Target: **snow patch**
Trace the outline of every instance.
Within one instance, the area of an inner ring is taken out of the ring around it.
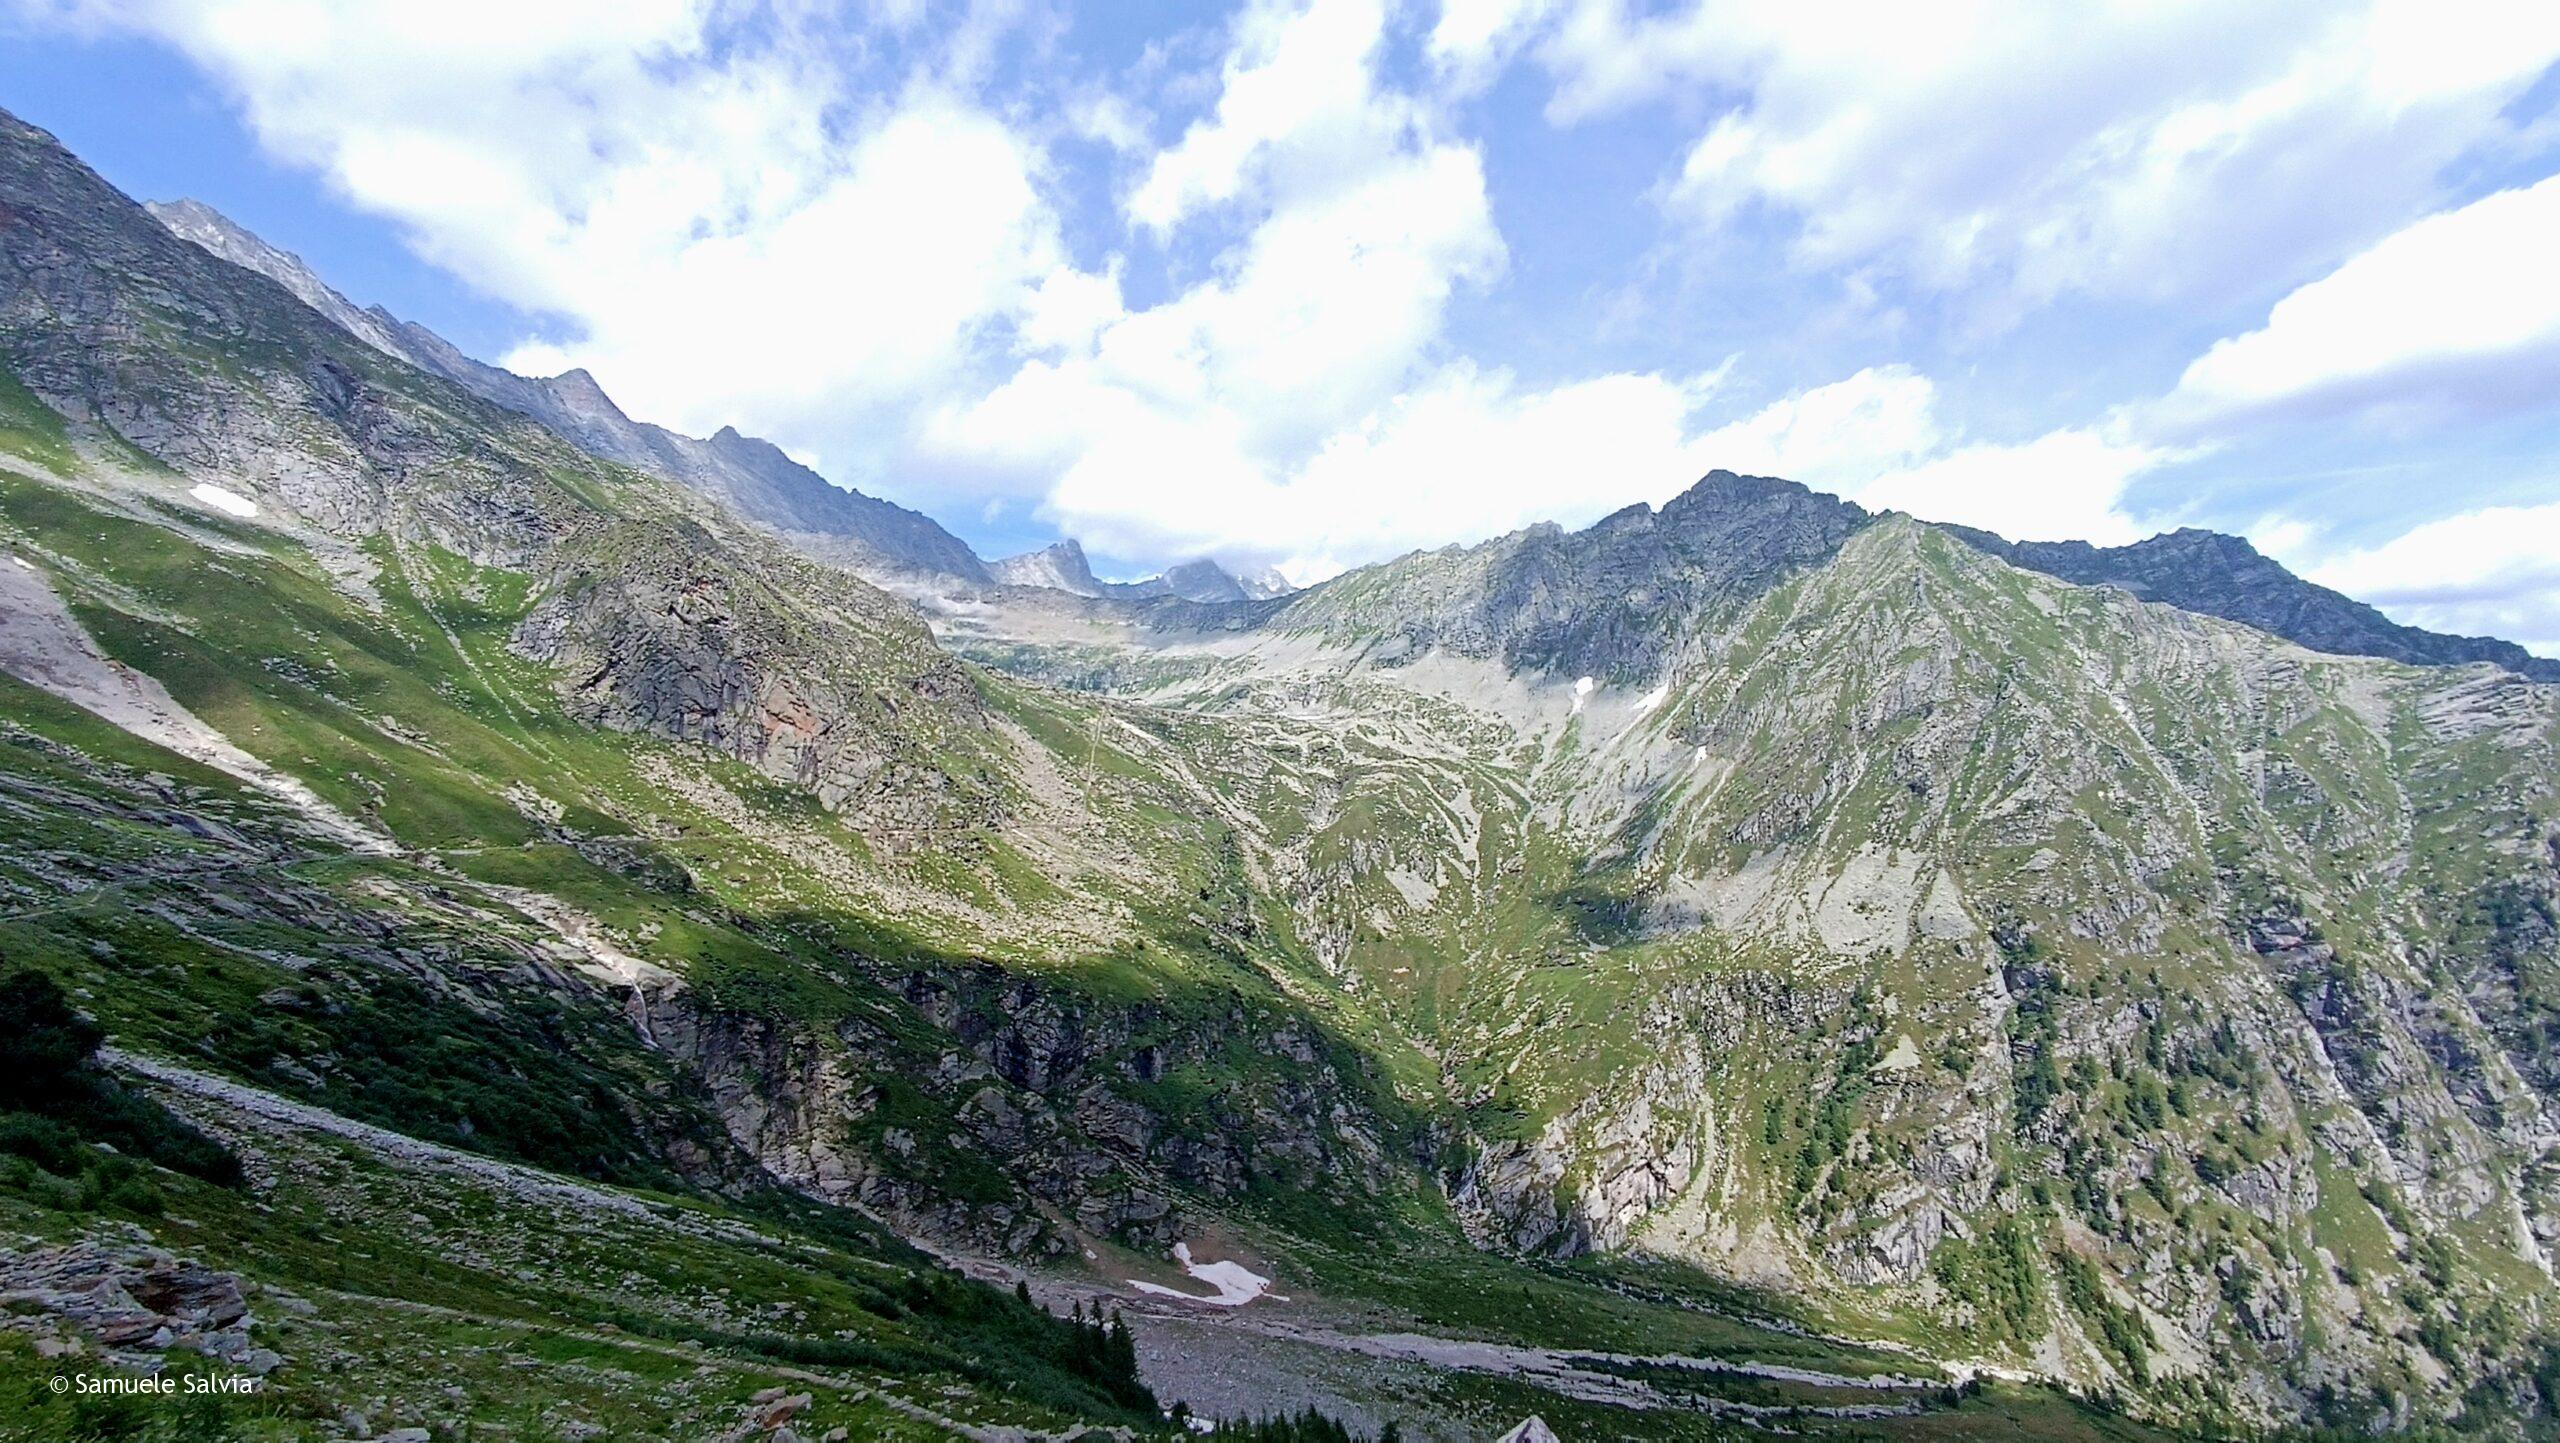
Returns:
[[[1639,716],[1645,714],[1658,707],[1667,699],[1671,683],[1667,680],[1638,699],[1634,705],[1634,713]]]
[[[1133,1286],[1141,1292],[1221,1307],[1239,1307],[1267,1294],[1272,1281],[1233,1261],[1196,1262],[1187,1243],[1176,1243],[1173,1254],[1188,1275],[1215,1288],[1215,1296],[1204,1296],[1145,1281],[1134,1282]],[[1275,1301],[1286,1301],[1273,1295]]]
[[[1582,709],[1587,699],[1596,686],[1595,678],[1586,675],[1577,679],[1573,687],[1573,695],[1572,712],[1578,714]]]
[[[207,483],[199,483],[191,488],[188,494],[200,503],[238,518],[246,519],[257,517],[260,508],[257,503],[249,498],[227,488]]]

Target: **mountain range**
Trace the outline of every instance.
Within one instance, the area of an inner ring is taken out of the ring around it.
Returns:
[[[791,1436],[1154,1437],[1310,1407],[1357,1435],[1479,1440],[1537,1414],[1559,1437],[2144,1438],[2413,1432],[2546,1437],[2560,1384],[2560,691],[2544,658],[2405,628],[2207,532],[2112,548],[2014,543],[1719,470],[1664,504],[1365,566],[1302,591],[1179,567],[1147,584],[1102,583],[1073,542],[988,564],[924,517],[842,489],[732,431],[701,442],[628,420],[586,377],[514,378],[337,292],[202,207],[140,208],[31,126],[0,122],[0,1001],[67,1086],[0,1085],[0,1362],[38,1431],[98,1427],[35,1383],[61,1366],[266,1375],[268,1391],[203,1436]]]
[[[589,453],[681,484],[778,533],[808,555],[849,566],[878,578],[922,577],[946,586],[1048,585],[1080,595],[1180,595],[1196,600],[1241,599],[1249,591],[1210,559],[1200,559],[1106,593],[1071,539],[1034,556],[1072,555],[1072,562],[1054,573],[1018,557],[991,565],[928,516],[829,482],[770,443],[726,427],[704,440],[629,419],[584,369],[533,379],[470,358],[434,332],[380,309],[356,307],[291,253],[278,249],[199,201],[181,200],[146,207],[170,231],[227,261],[266,276],[363,343],[538,421]],[[1257,577],[1252,594],[1269,595],[1292,589],[1274,574]]]
[[[664,476],[721,501],[745,518],[773,527],[808,552],[883,579],[917,575],[949,586],[993,583],[1042,587],[1085,597],[1133,600],[1166,595],[1200,603],[1274,599],[1298,589],[1273,569],[1238,578],[1205,557],[1137,582],[1101,582],[1074,539],[990,563],[926,516],[830,483],[767,443],[725,427],[706,442],[629,420],[582,369],[546,379],[525,378],[469,358],[431,331],[347,301],[294,256],[262,241],[200,202],[184,200],[147,207],[170,230],[233,263],[268,276],[361,341],[542,422],[594,455]],[[2012,542],[1979,529],[1950,526],[1947,531],[2016,565],[2083,585],[2117,585],[2137,595],[2251,625],[2319,650],[2432,664],[2488,661],[2542,681],[2560,681],[2560,662],[2497,639],[2451,636],[2393,623],[2373,608],[2293,575],[2237,537],[2190,528],[2109,549],[2078,542]]]

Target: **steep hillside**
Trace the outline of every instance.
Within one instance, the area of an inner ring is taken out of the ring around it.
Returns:
[[[1172,1398],[1230,1418],[1313,1403],[1370,1431],[1481,1439],[1534,1412],[1576,1437],[2116,1438],[2306,1426],[2548,1431],[2560,1216],[2560,691],[2497,668],[2321,654],[2249,626],[2024,569],[1948,531],[1723,472],[1664,507],[1400,560],[1289,598],[993,596],[946,652],[908,606],[674,484],[361,340],[274,281],[178,239],[36,132],[9,121],[0,153],[0,956],[113,1036],[82,1077],[181,1162],[201,1132],[240,1159],[236,1180],[112,1151],[41,1111],[0,1125],[0,1262],[27,1303],[0,1333],[0,1376],[27,1395],[66,1347],[128,1367],[265,1367],[278,1388],[232,1432],[319,1438],[351,1407],[453,1431],[688,1437],[799,1422],[917,1436],[1176,1436]],[[899,1238],[1055,1310],[964,1281]],[[514,1357],[575,1384],[536,1395]]]
[[[548,378],[527,378],[472,359],[434,332],[380,310],[357,308],[293,255],[274,247],[201,202],[186,200],[147,208],[171,232],[222,259],[276,281],[321,316],[372,348],[460,386],[475,396],[532,418],[595,457],[677,482],[784,536],[809,555],[877,574],[919,574],[984,585],[990,577],[969,546],[920,513],[830,483],[768,443],[727,428],[704,440],[629,419],[583,369]]]
[[[1479,1241],[1504,1250],[1651,1254],[1830,1301],[1841,1319],[2133,1394],[2184,1417],[2393,1417],[2472,1388],[2474,1409],[2520,1385],[2551,1303],[2554,986],[2560,972],[2560,692],[2490,667],[2420,667],[2309,652],[2252,629],[2021,570],[1908,518],[1867,519],[1783,484],[1714,478],[1678,506],[1356,572],[1240,632],[1142,634],[1117,669],[1093,666],[1098,641],[982,649],[1027,669],[1082,670],[1159,701],[1224,719],[1294,765],[1224,772],[1307,963],[1436,1059],[1471,1152],[1443,1181]]]

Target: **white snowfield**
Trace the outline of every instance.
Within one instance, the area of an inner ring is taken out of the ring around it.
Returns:
[[[208,483],[200,483],[193,486],[187,494],[204,505],[242,519],[255,518],[259,513],[259,506],[254,500],[226,488]]]
[[[1145,1281],[1134,1282],[1133,1286],[1144,1293],[1221,1307],[1239,1307],[1267,1294],[1272,1281],[1233,1261],[1195,1262],[1188,1243],[1176,1243],[1173,1255],[1190,1276],[1216,1289],[1215,1296],[1205,1296]]]

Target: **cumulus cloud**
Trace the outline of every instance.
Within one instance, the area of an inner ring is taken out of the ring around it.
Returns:
[[[2560,502],[2542,505],[2485,507],[2426,522],[2377,545],[2306,558],[2309,578],[2375,605],[2404,623],[2461,634],[2488,634],[2515,640],[2545,656],[2560,656]]]
[[[2560,7],[2472,0],[2062,5],[1586,0],[1266,0],[1152,42],[1120,68],[1004,64],[1067,33],[1055,16],[1008,2],[831,10],[780,0],[564,0],[349,7],[306,0],[15,0],[25,13],[159,38],[228,88],[261,145],[397,225],[429,261],[540,319],[506,362],[533,373],[586,365],[636,414],[697,431],[736,423],[939,512],[1039,518],[1137,566],[1211,553],[1312,577],[1402,551],[1666,498],[1710,467],[1788,476],[1878,505],[2026,537],[2128,541],[2143,530],[2135,483],[2269,421],[2379,415],[2406,436],[2560,396],[2560,178],[2461,203],[2560,127],[2518,101],[2560,55]],[[2006,316],[2067,292],[2104,296],[2111,324],[2138,324],[2144,300],[2239,317],[2163,399],[2055,414],[2023,400],[1987,435],[1924,373],[1838,339],[1705,329],[1749,308],[1668,316],[1664,336],[1581,361],[1582,304],[1625,278],[1576,273],[1579,256],[1527,255],[1489,314],[1540,337],[1506,350],[1468,309],[1516,267],[1496,216],[1577,188],[1538,168],[1583,163],[1571,127],[1607,116],[1611,146],[1658,131],[1670,170],[1629,208],[1693,239],[1699,221],[1777,237],[1795,265],[1829,270],[1914,339],[1995,292]],[[2356,555],[2410,607],[2483,608],[2462,517]],[[1490,86],[1506,66],[1543,76],[1557,138],[1487,162],[1526,86]],[[2521,559],[2497,571],[2507,604],[2550,582]],[[2314,539],[2277,518],[2260,529],[2311,555]]]
[[[2025,304],[2075,290],[2142,297],[2239,290],[2331,261],[2437,195],[2445,166],[2479,147],[2522,139],[2503,110],[2560,56],[2560,7],[2495,0],[2382,0],[2350,5],[2269,6],[2252,0],[2191,0],[2175,5],[1914,5],[1878,0],[1780,4],[1711,0],[1637,16],[1623,0],[1576,0],[1560,7],[1534,53],[1555,80],[1550,115],[1567,123],[1675,93],[1731,96],[1687,154],[1670,194],[1681,213],[1720,222],[1763,211],[1787,221],[1798,261],[1813,266],[1886,266],[1929,287],[1997,286]]]
[[[1437,135],[1423,107],[1379,79],[1386,13],[1370,0],[1319,0],[1305,8],[1256,7],[1237,21],[1216,105],[1147,166],[1125,209],[1139,231],[1165,233],[1218,212],[1238,227],[1198,281],[1147,307],[1087,306],[1083,332],[1025,330],[1021,366],[986,395],[941,409],[926,443],[942,459],[1011,475],[1046,495],[1049,514],[1106,552],[1146,556],[1248,544],[1258,556],[1331,556],[1323,529],[1357,522],[1281,518],[1286,483],[1353,427],[1381,425],[1398,398],[1435,369],[1430,357],[1455,294],[1493,281],[1506,262],[1477,149]],[[1103,293],[1089,283],[1053,277],[1040,288],[1100,301]]]
[[[1879,476],[1913,464],[1939,450],[1946,441],[1935,412],[1936,388],[1928,379],[1901,365],[1865,369],[1847,378],[1774,400],[1752,415],[1708,430],[1692,443],[1691,452],[1709,468],[1780,477],[1839,492],[1856,492]]]
[[[1282,468],[1259,463],[1212,419],[1181,435],[1161,430],[1169,418],[1141,410],[1099,427],[1099,442],[1075,460],[1048,503],[1064,522],[1103,547],[1129,554],[1208,554],[1275,564],[1302,583],[1413,549],[1481,539],[1545,519],[1577,526],[1633,502],[1662,503],[1711,468],[1777,475],[1844,489],[1933,453],[1946,441],[1931,413],[1933,391],[1927,379],[1898,368],[1878,369],[1778,400],[1722,425],[1701,426],[1697,415],[1721,390],[1724,369],[1687,377],[1621,373],[1544,388],[1521,386],[1512,375],[1455,362],[1354,424],[1337,429],[1304,461]],[[1201,487],[1215,487],[1229,503],[1211,509],[1185,503]]]
[[[1550,10],[1552,0],[1444,0],[1424,45],[1433,67],[1463,90],[1477,89],[1517,52]]]
[[[1238,412],[1157,405],[1130,386],[1096,386],[1056,368],[1034,367],[959,421],[966,433],[1019,444],[1043,436],[1057,449],[1032,458],[1064,469],[1043,503],[1053,520],[1103,552],[1129,556],[1215,555],[1239,565],[1276,564],[1300,585],[1414,549],[1479,540],[1543,520],[1578,526],[1630,503],[1661,504],[1710,469],[1779,476],[1933,519],[1978,525],[2027,539],[2082,535],[2112,543],[2142,534],[2119,505],[2130,478],[2169,459],[2169,453],[2075,429],[2014,445],[1971,443],[1940,420],[1934,383],[1906,367],[1879,367],[1772,400],[1726,422],[1706,423],[1701,415],[1722,400],[1730,363],[1696,376],[1620,373],[1545,387],[1522,386],[1512,374],[1457,361],[1431,371],[1366,414],[1329,429],[1314,451],[1276,462],[1256,448]]]
[[[1539,519],[1585,521],[1633,500],[1660,501],[1718,465],[1848,489],[1928,460],[1946,448],[1930,380],[1900,366],[1876,367],[1778,399],[1719,426],[1698,419],[1724,376],[1616,372],[1528,387],[1507,371],[1438,353],[1449,303],[1462,291],[1492,282],[1506,263],[1477,149],[1438,134],[1429,108],[1381,79],[1386,13],[1368,0],[1322,0],[1298,10],[1256,9],[1237,22],[1215,106],[1151,164],[1125,206],[1134,227],[1161,233],[1221,215],[1243,226],[1204,279],[1156,304],[1107,316],[1089,308],[1090,338],[1027,346],[1022,366],[985,396],[942,409],[929,442],[945,458],[1023,477],[1051,520],[1105,554],[1156,558],[1208,553],[1242,564],[1277,563],[1301,582],[1417,547],[1480,538]],[[1054,277],[1041,291],[1101,297],[1087,282]]]
[[[1127,205],[1131,218],[1162,233],[1203,207],[1236,200],[1263,172],[1276,171],[1275,185],[1303,190],[1319,186],[1342,165],[1360,171],[1415,121],[1408,103],[1376,85],[1374,59],[1384,35],[1385,13],[1380,0],[1314,0],[1302,9],[1259,3],[1240,16],[1214,114],[1191,126],[1174,146],[1158,155]]]
[[[1282,471],[1255,461],[1214,417],[1195,420],[1178,436],[1155,429],[1184,422],[1142,413],[1077,459],[1049,499],[1059,521],[1109,550],[1132,555],[1214,555],[1276,565],[1301,585],[1417,547],[1475,540],[1545,519],[1580,525],[1645,494],[1695,464],[1687,420],[1699,383],[1624,374],[1542,390],[1523,390],[1505,373],[1479,373],[1461,364],[1332,435],[1299,465]],[[1187,504],[1205,486],[1219,490],[1221,506]]]
[[[2387,436],[2547,410],[2560,401],[2560,268],[2560,177],[2500,192],[2413,222],[2277,302],[2259,327],[2215,343],[2190,363],[2165,398],[2123,409],[2119,424],[2165,445],[2296,425],[2353,420]],[[2408,622],[2434,629],[2516,638],[2547,652],[2560,645],[2560,506],[2482,508],[2418,524],[2385,543],[2342,550],[2326,543],[2324,526],[2278,512],[2249,528],[2263,550],[2304,574]]]
[[[857,90],[839,53],[785,15],[753,14],[706,0],[460,0],[432,5],[324,5],[275,0],[92,0],[69,8],[78,19],[155,36],[177,47],[236,94],[252,132],[276,155],[319,172],[359,207],[393,219],[427,259],[548,322],[545,335],[503,359],[536,373],[584,364],[635,414],[701,431],[727,422],[789,436],[823,434],[833,417],[906,399],[955,367],[984,327],[1013,316],[1061,261],[1055,218],[1037,185],[1041,157],[996,114],[924,70]]]
[[[2560,215],[2560,176],[2525,188],[2503,191],[2410,225],[2276,303],[2261,328],[2219,342],[2189,365],[2159,414],[2162,425],[2188,427],[2366,411],[2397,419],[2470,418],[2560,402]]]
[[[2175,453],[2129,440],[2113,427],[2062,428],[2020,444],[1967,444],[1913,467],[1887,476],[1856,494],[1862,504],[1905,511],[1926,520],[1973,525],[2015,540],[2085,540],[2097,545],[2120,545],[2151,533],[2123,509],[2124,492],[2134,478],[2178,458]]]
[[[1696,414],[1719,390],[1724,370],[1684,378],[1621,373],[1542,389],[1521,387],[1512,376],[1455,364],[1331,439],[1301,467],[1239,479],[1254,502],[1229,517],[1202,517],[1195,507],[1129,505],[1130,467],[1107,464],[1071,474],[1054,503],[1098,533],[1175,549],[1259,557],[1277,542],[1283,569],[1300,582],[1421,547],[1483,539],[1542,519],[1577,526],[1633,502],[1661,504],[1711,468],[1777,475],[1842,489],[1927,453],[1940,444],[1927,379],[1896,369],[1872,371],[1776,401],[1722,426],[1700,427]],[[1175,502],[1186,478],[1163,476],[1161,501]]]

